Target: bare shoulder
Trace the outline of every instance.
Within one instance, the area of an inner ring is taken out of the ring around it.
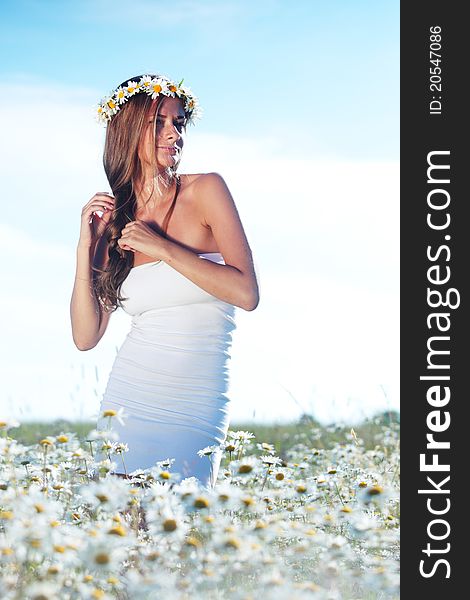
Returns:
[[[222,176],[216,172],[207,172],[209,173],[187,174],[181,174],[183,185],[185,182],[187,187],[192,187],[195,192],[207,191],[209,189],[220,188],[221,186],[227,188],[226,184]]]
[[[205,175],[205,173],[189,174],[184,173],[186,174],[180,174],[181,177],[183,182],[186,182],[187,185],[190,185],[194,183],[200,177]]]
[[[217,172],[210,172],[194,175],[194,183],[198,189],[209,189],[222,186],[227,187],[224,178]]]
[[[214,172],[200,174],[194,182],[194,195],[200,210],[204,217],[205,224],[209,224],[209,217],[214,211],[223,210],[236,213],[237,211],[234,200],[224,179],[219,173]]]

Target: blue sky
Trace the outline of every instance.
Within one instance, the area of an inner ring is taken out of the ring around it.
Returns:
[[[288,3],[280,0],[153,2],[137,0],[59,2],[58,1],[2,1],[0,32],[2,82],[21,79],[57,83],[88,89],[99,98],[128,77],[150,71],[160,71],[179,80],[183,77],[198,96],[206,112],[203,128],[208,132],[221,131],[241,135],[276,131],[282,143],[295,144],[305,152],[326,155],[371,158],[396,158],[398,153],[399,43],[399,1],[303,0]]]
[[[44,416],[91,417],[95,412],[117,349],[131,326],[125,313],[116,312],[100,345],[88,352],[78,352],[71,339],[69,312],[81,210],[94,193],[110,189],[102,168],[103,128],[94,122],[93,105],[127,77],[158,71],[190,86],[204,109],[203,119],[188,131],[180,172],[219,172],[229,185],[247,234],[260,277],[261,302],[254,312],[239,311],[233,348],[232,377],[233,416],[239,420],[294,419],[304,409],[324,421],[356,420],[388,407],[399,409],[399,1],[342,1],[167,1],[98,2],[5,1],[1,3],[0,38],[2,93],[0,97],[0,162],[2,185],[11,200],[3,203],[0,221],[0,278],[9,293],[0,297],[0,327],[8,343],[2,347],[0,407],[18,418]]]

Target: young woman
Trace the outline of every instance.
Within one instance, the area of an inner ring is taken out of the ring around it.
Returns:
[[[236,306],[251,312],[259,303],[259,291],[252,254],[233,199],[222,177],[218,173],[178,174],[178,170],[188,122],[193,122],[198,110],[197,100],[187,87],[176,84],[164,76],[144,75],[124,81],[98,108],[99,117],[107,126],[103,162],[112,193],[100,192],[95,194],[82,210],[75,282],[71,302],[72,335],[78,350],[88,350],[96,346],[105,332],[112,312],[120,306],[132,317],[132,325],[115,359],[99,411],[124,409],[124,424],[113,422],[121,441],[130,449],[123,454],[125,464],[116,475],[125,476],[135,470],[150,468],[158,461],[174,458],[172,469],[183,477],[196,476],[207,488],[215,485],[221,457],[220,449],[209,456],[198,456],[199,449],[224,442],[229,423],[228,364]],[[100,418],[97,427],[106,428],[108,419]]]

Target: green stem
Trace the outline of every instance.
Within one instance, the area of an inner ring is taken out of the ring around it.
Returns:
[[[266,483],[267,481],[269,470],[269,465],[268,468],[267,468],[265,476],[263,481],[261,490],[263,491]]]
[[[345,506],[344,502],[342,498],[338,487],[336,481],[334,482],[336,490],[341,502],[343,505],[344,506]]]
[[[121,454],[121,458],[123,465],[126,477],[128,475],[127,472],[126,466],[124,460],[123,456],[123,452],[119,453]]]

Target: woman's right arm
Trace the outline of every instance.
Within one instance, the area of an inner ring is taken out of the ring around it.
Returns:
[[[82,220],[80,236],[76,251],[77,264],[74,284],[70,306],[70,311],[73,341],[79,350],[85,351],[95,347],[105,332],[111,315],[100,306],[93,292],[92,284],[93,280],[92,265],[104,267],[107,261],[107,253],[104,246],[105,242],[102,233],[114,207],[114,200],[112,196],[101,193],[94,196],[85,206],[82,212]],[[102,219],[96,214],[96,210],[105,210]]]

